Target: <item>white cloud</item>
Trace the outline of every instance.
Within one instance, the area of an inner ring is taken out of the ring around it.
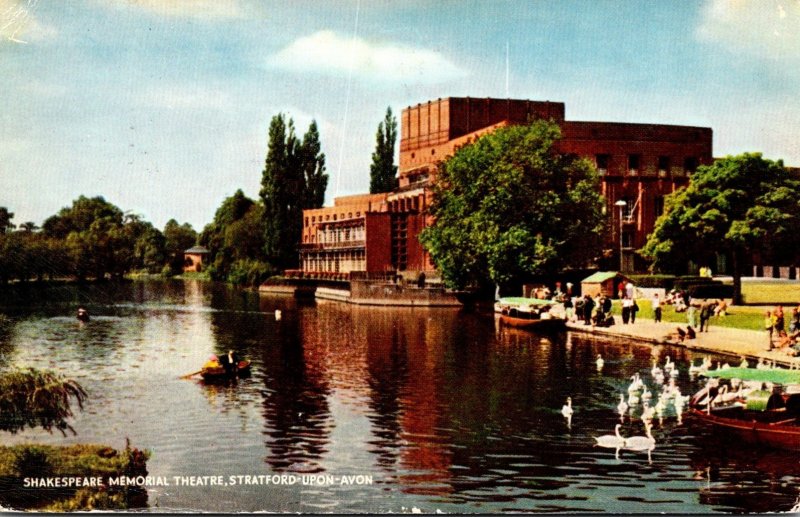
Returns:
[[[124,4],[131,5],[161,16],[172,17],[186,17],[212,19],[219,19],[238,18],[242,16],[242,10],[239,0],[117,0],[117,4]]]
[[[38,21],[34,14],[39,0],[0,0],[0,41],[22,44],[41,41],[52,38],[59,33],[54,27],[45,25]]]
[[[718,43],[726,47],[733,52],[743,52],[761,58],[773,60],[786,65],[798,64],[800,58],[800,0],[753,1],[747,0],[712,0],[704,8],[701,21],[696,34],[702,39]]]
[[[465,77],[468,73],[437,52],[431,50],[390,43],[373,43],[360,38],[349,38],[327,30],[299,38],[270,58],[269,64],[280,69],[297,72],[314,72],[345,76],[352,72],[357,77],[378,83],[383,82],[410,84],[424,84],[437,83]]]

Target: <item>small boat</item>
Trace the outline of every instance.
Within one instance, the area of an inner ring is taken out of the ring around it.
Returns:
[[[501,323],[512,327],[527,328],[542,330],[560,329],[564,327],[566,321],[564,317],[553,310],[557,303],[550,300],[545,300],[530,298],[513,297],[515,298],[501,298],[495,304],[495,312],[499,314]]]
[[[250,374],[250,361],[244,360],[239,361],[237,370],[229,372],[222,366],[205,368],[199,373],[205,381],[213,380],[222,380],[246,376]]]
[[[710,380],[707,386],[694,395],[690,401],[690,414],[697,420],[711,425],[716,430],[730,434],[745,442],[783,449],[800,450],[800,371],[780,369],[772,369],[768,370],[738,367],[711,371],[704,373]],[[742,390],[739,397],[724,397],[727,392],[721,382],[738,379],[750,387],[746,390]]]

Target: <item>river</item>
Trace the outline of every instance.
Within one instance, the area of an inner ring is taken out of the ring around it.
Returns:
[[[721,441],[688,417],[679,419],[671,407],[654,424],[655,448],[650,453],[594,447],[594,436],[614,433],[619,399],[637,371],[653,389],[650,366],[670,356],[682,372],[676,383],[688,395],[700,385],[688,375],[688,364],[704,355],[680,349],[570,333],[546,336],[497,326],[492,315],[460,309],[379,308],[261,295],[219,284],[191,281],[145,281],[119,285],[30,287],[0,294],[0,310],[13,318],[0,332],[0,365],[49,368],[79,381],[90,394],[84,408],[71,420],[76,436],[32,430],[1,437],[3,445],[31,441],[56,444],[96,442],[123,449],[127,437],[133,446],[151,450],[148,471],[169,485],[148,487],[148,508],[159,512],[191,509],[215,512],[239,511],[369,513],[398,512],[453,513],[544,512],[689,513],[789,511],[800,495],[800,459],[795,455]],[[231,348],[252,361],[252,375],[235,383],[210,385],[180,376],[198,370],[210,354],[222,354]],[[636,412],[620,430],[624,436],[645,434]],[[79,303],[88,307],[93,319],[83,324],[73,318]],[[569,427],[560,410],[570,396],[575,413]],[[203,476],[224,483],[216,486],[190,486]],[[595,364],[598,353],[606,361],[600,372]]]

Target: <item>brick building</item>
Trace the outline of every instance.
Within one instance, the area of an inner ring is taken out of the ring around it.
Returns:
[[[687,184],[689,175],[699,166],[712,163],[712,132],[711,128],[652,124],[567,121],[564,103],[503,99],[445,98],[405,108],[401,116],[399,187],[391,193],[336,198],[334,206],[305,211],[300,265],[304,271],[350,272],[429,271],[434,269],[429,257],[416,238],[427,222],[423,211],[430,202],[430,187],[435,180],[437,163],[482,135],[505,125],[525,123],[535,119],[553,120],[562,128],[562,139],[557,143],[558,151],[584,156],[594,162],[601,175],[601,187],[612,221],[613,235],[607,247],[622,255],[624,272],[643,268],[635,260],[634,251],[643,246],[664,206],[664,196]],[[614,204],[625,201],[620,222],[620,209]]]

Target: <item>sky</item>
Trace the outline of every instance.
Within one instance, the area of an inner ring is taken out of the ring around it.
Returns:
[[[325,204],[331,205],[334,197],[369,192],[369,170],[376,132],[388,106],[398,115],[407,106],[449,96],[494,97],[565,102],[567,120],[655,123],[712,127],[715,157],[752,151],[800,167],[800,0],[613,1],[391,0],[271,1],[247,0],[0,0],[0,206],[14,213],[14,224],[32,221],[38,225],[80,196],[99,196],[161,228],[172,218],[202,230],[224,199],[239,189],[257,199],[266,152],[269,121],[280,112],[293,119],[299,136],[316,119],[330,177]]]

